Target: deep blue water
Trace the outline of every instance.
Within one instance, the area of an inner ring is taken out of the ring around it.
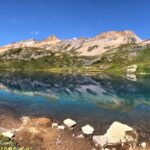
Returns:
[[[105,132],[110,125],[113,121],[121,121],[122,123],[126,123],[136,128],[146,131],[150,132],[150,76],[140,77],[137,78],[137,81],[130,81],[123,77],[118,77],[107,75],[96,75],[92,76],[86,75],[82,75],[52,74],[48,74],[36,72],[37,73],[24,73],[16,72],[12,73],[8,72],[0,73],[0,107],[1,107],[13,110],[17,113],[18,116],[39,116],[52,117],[59,122],[68,117],[74,119],[78,122],[80,126],[88,123],[95,127],[96,130],[101,133]]]

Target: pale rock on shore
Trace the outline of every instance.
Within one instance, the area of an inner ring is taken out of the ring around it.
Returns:
[[[101,147],[104,147],[108,145],[115,145],[119,144],[126,143],[133,145],[136,145],[138,141],[138,135],[136,131],[132,128],[127,125],[123,124],[119,122],[114,122],[107,131],[106,134],[98,136],[93,136],[93,141]]]
[[[77,122],[71,119],[65,119],[63,122],[65,126],[68,126],[66,127],[71,128],[77,124]]]
[[[94,128],[88,124],[89,125],[86,125],[81,128],[82,132],[86,135],[92,135],[94,132]]]

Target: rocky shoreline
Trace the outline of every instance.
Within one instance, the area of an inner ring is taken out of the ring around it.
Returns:
[[[118,122],[114,122],[109,128],[104,135],[95,135],[95,129],[90,125],[86,125],[79,128],[81,129],[77,131],[78,122],[75,121],[69,118],[64,120],[62,123],[58,123],[49,118],[35,117],[25,117],[17,118],[12,112],[10,113],[1,110],[0,121],[0,143],[2,148],[7,145],[2,145],[3,138],[8,139],[6,140],[11,141],[12,147],[22,147],[22,149],[27,150],[33,149],[34,150],[143,150],[150,150],[150,140],[144,141],[136,130],[129,126]]]

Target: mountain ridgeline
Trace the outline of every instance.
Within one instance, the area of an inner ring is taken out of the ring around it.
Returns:
[[[139,72],[150,72],[150,40],[146,40],[144,41],[137,36],[134,32],[130,31],[109,31],[111,32],[106,32],[96,36],[92,38],[85,38],[62,40],[59,39],[54,35],[47,38],[42,41],[36,41],[35,39],[31,39],[9,44],[5,46],[0,47],[0,69],[23,69],[25,70],[42,69],[64,68],[77,69],[81,68],[92,69],[97,71],[116,70],[124,70],[128,65],[137,64]]]

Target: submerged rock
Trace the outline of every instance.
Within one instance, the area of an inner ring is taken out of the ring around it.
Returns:
[[[65,119],[63,122],[65,126],[68,126],[66,127],[71,128],[77,124],[76,121],[75,121],[71,119]]]
[[[115,145],[123,143],[136,144],[137,144],[138,140],[138,135],[136,131],[132,128],[127,125],[123,124],[119,122],[114,122],[107,131],[106,134],[105,134],[101,136],[95,136],[93,137],[93,141],[97,144],[102,147],[104,147],[108,145]]]
[[[81,129],[84,134],[89,135],[93,134],[94,130],[94,128],[93,127],[89,125],[86,125],[81,128]]]

